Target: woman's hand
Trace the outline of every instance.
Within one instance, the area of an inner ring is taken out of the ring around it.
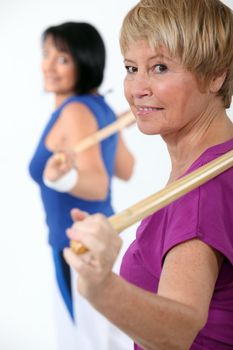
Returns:
[[[55,181],[57,180],[64,175],[73,167],[74,167],[74,156],[72,153],[64,152],[58,152],[60,153],[56,153],[49,158],[45,166],[43,177],[49,181]]]
[[[84,245],[89,250],[85,253],[80,255],[75,254],[69,247],[64,250],[64,256],[67,263],[73,267],[78,272],[78,278],[77,287],[79,292],[90,301],[95,299],[100,295],[103,288],[107,287],[109,280],[111,280],[112,272],[112,268],[121,248],[122,242],[121,238],[117,234],[112,227],[105,216],[101,214],[89,215],[76,209],[72,211],[72,218],[75,221],[71,228],[67,229],[67,234],[70,239],[77,241]]]

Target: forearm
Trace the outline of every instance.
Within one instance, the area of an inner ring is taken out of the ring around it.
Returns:
[[[143,290],[127,282],[117,275],[113,274],[99,294],[95,293],[89,300],[96,309],[100,312],[119,328],[129,335],[134,341],[146,350],[186,350],[190,347],[199,330],[203,327],[197,317],[194,309],[180,303],[165,298]]]
[[[133,173],[135,162],[135,160],[131,152],[128,151],[127,155],[125,156],[124,165],[124,170],[123,168],[120,174],[119,172],[117,176],[123,180],[128,181],[131,177]]]
[[[115,171],[114,169],[115,176],[119,177],[121,179],[126,181],[129,180],[132,175],[134,167],[135,161],[133,154],[130,151],[126,146],[123,140],[121,135],[119,135],[119,139],[115,163]]]
[[[88,170],[89,171],[80,171],[79,169],[79,175],[77,183],[70,193],[75,196],[88,200],[103,200],[106,198],[108,189],[108,178],[105,174]]]

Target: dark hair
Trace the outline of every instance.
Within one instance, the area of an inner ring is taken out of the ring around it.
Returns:
[[[104,43],[98,31],[90,24],[82,22],[67,22],[56,26],[52,26],[46,29],[42,35],[42,41],[44,42],[48,36],[52,36],[55,44],[58,49],[64,51],[69,52],[73,58],[77,73],[75,89],[75,93],[82,94],[88,93],[92,90],[99,87],[103,79],[105,63],[105,48]]]

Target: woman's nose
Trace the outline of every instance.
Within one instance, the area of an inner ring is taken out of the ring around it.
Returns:
[[[150,79],[144,75],[140,76],[136,76],[132,81],[130,84],[131,94],[132,95],[136,98],[140,98],[153,95],[152,94],[152,89]]]

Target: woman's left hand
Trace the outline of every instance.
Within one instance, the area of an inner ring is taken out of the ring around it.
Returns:
[[[90,301],[97,297],[100,292],[108,283],[112,275],[112,268],[121,248],[122,242],[121,238],[117,234],[104,215],[100,214],[89,215],[76,209],[72,212],[72,216],[75,221],[71,228],[67,229],[67,234],[70,239],[79,242],[89,250],[85,253],[80,255],[75,254],[69,247],[64,250],[64,256],[67,263],[73,267],[78,272],[78,291],[86,298]]]

